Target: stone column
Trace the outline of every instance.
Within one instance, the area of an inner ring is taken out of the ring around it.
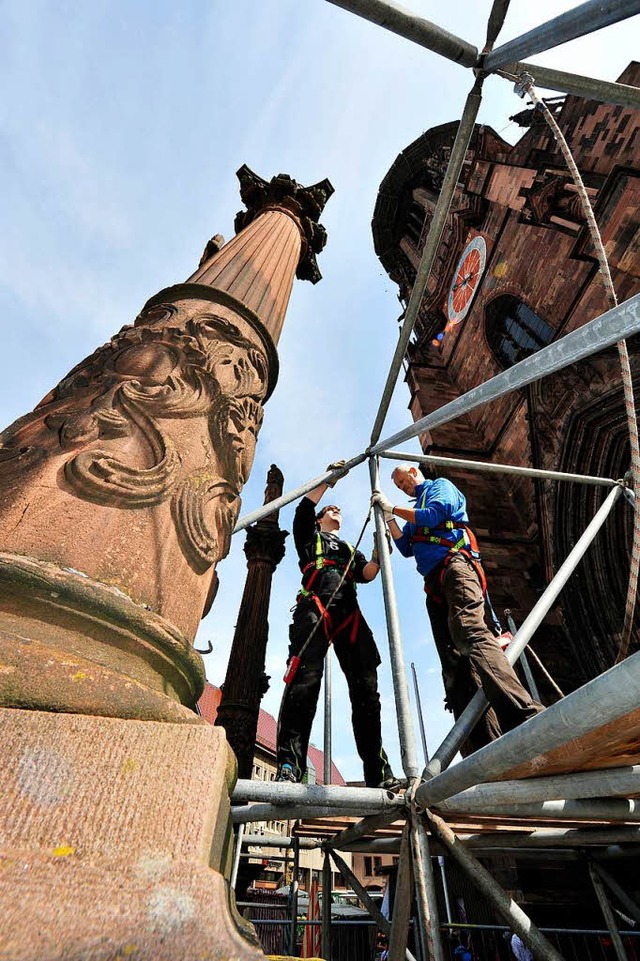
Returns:
[[[0,722],[3,726],[0,815],[6,869],[0,873],[0,906],[9,940],[0,935],[0,959],[170,959],[255,957],[226,912],[222,876],[228,853],[228,792],[236,772],[225,739],[192,712],[205,682],[202,661],[191,645],[199,622],[215,595],[217,562],[226,555],[252,461],[265,403],[277,380],[277,344],[294,278],[320,279],[314,255],[324,246],[325,234],[317,219],[332,189],[328,181],[304,189],[284,174],[266,182],[244,167],[238,172],[246,211],[236,217],[237,236],[225,246],[209,242],[197,273],[151,298],[136,319],[68,374],[40,404],[0,435]]]
[[[285,554],[284,540],[289,535],[279,527],[277,511],[248,529],[244,548],[248,571],[223,689],[222,698],[215,723],[225,729],[228,741],[237,757],[239,778],[251,778],[260,704],[269,682],[264,670],[268,637],[268,615],[273,573]],[[267,477],[264,504],[281,496],[283,488],[283,475],[276,466],[272,465]]]

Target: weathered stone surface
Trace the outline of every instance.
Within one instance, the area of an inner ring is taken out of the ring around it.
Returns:
[[[251,468],[274,354],[266,345],[266,335],[227,306],[210,300],[208,288],[167,291],[162,304],[153,303],[136,321],[74,369],[36,410],[4,433],[0,502],[4,524],[3,549],[34,556],[77,570],[98,581],[117,587],[139,604],[159,614],[190,639],[195,635],[210,585],[212,566],[228,552],[229,540],[239,508],[239,496]],[[9,455],[15,451],[29,452],[22,471]]]
[[[201,267],[187,283],[168,288],[150,299],[136,320],[79,364],[39,404],[0,435],[0,539],[7,590],[0,595],[0,630],[12,683],[0,687],[0,704],[130,716],[193,720],[167,699],[193,707],[202,691],[204,674],[201,659],[188,648],[217,591],[216,564],[227,555],[243,489],[252,465],[265,402],[276,383],[278,365],[276,347],[296,271],[318,280],[315,255],[325,243],[324,229],[315,221],[332,189],[328,181],[305,189],[283,174],[268,183],[244,167],[239,174],[248,210],[239,220],[240,233],[226,245],[218,238],[207,246]],[[55,651],[65,651],[93,663],[93,704],[57,669]],[[29,579],[38,582],[35,594],[11,586]],[[26,645],[33,669],[30,677],[22,676]],[[37,684],[50,666],[50,684]]]
[[[222,875],[230,858],[229,790],[235,778],[235,762],[223,735],[192,713],[204,684],[203,664],[191,646],[201,617],[209,609],[217,588],[216,564],[226,555],[252,462],[265,403],[277,379],[277,343],[295,273],[318,280],[314,254],[324,246],[324,231],[314,220],[332,190],[328,182],[304,189],[282,174],[269,185],[243,167],[240,181],[249,206],[241,233],[226,246],[218,235],[207,245],[200,270],[186,283],[164,290],[150,300],[136,320],[74,368],[38,406],[0,435],[0,953],[2,961],[170,961],[259,958],[254,931],[233,912]]]
[[[229,858],[229,792],[235,780],[235,763],[221,730],[205,727],[2,709],[0,713],[0,785],[3,801],[0,810],[0,909],[3,919],[0,936],[0,958],[15,961],[136,958],[140,960],[250,958],[260,956],[237,931],[228,908],[228,899],[222,875]]]

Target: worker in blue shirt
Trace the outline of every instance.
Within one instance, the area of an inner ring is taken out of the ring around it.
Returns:
[[[418,571],[424,578],[428,612],[435,642],[442,665],[447,705],[458,718],[478,688],[482,688],[491,706],[469,737],[468,749],[475,750],[543,710],[521,684],[497,640],[499,629],[492,631],[487,625],[487,587],[476,540],[469,524],[465,497],[451,482],[443,478],[426,479],[416,465],[402,465],[393,471],[392,478],[396,486],[416,502],[413,508],[396,506],[381,492],[374,494],[374,501],[382,507],[391,534],[401,555],[415,558]],[[396,515],[406,522],[401,530],[395,519]]]

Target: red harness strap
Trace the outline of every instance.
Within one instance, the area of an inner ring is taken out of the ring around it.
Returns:
[[[475,534],[472,529],[467,523],[460,521],[439,524],[427,530],[433,531],[454,529],[450,526],[455,523],[455,528],[464,530],[468,539],[469,547],[461,546],[461,540],[456,544],[446,538],[435,537],[431,534],[423,534],[417,533],[411,536],[412,542],[428,542],[447,547],[449,551],[442,561],[425,580],[425,593],[438,604],[445,600],[441,592],[442,581],[448,565],[455,556],[461,555],[471,562],[479,578],[483,596],[486,600],[487,590],[487,582],[480,558],[480,552]]]
[[[324,631],[328,642],[331,642],[332,635],[333,631],[330,614],[317,595],[313,594],[309,598],[314,601],[322,618]]]
[[[354,644],[357,638],[361,617],[361,613],[359,608],[355,608],[345,619],[339,627],[335,631],[336,635],[350,624],[351,624],[351,629],[349,635],[349,643]]]
[[[446,569],[454,557],[461,555],[471,562],[478,576],[481,586],[483,596],[486,600],[487,590],[487,582],[483,567],[479,559],[474,557],[471,552],[463,548],[457,551],[447,554],[441,563],[425,579],[424,591],[435,603],[440,603],[444,601],[444,596],[441,589]]]
[[[304,590],[311,595],[311,588],[320,571],[327,567],[336,567],[344,569],[345,565],[339,564],[335,561],[329,559],[323,558],[322,567],[318,567],[316,562],[309,562],[302,570],[302,585]],[[347,574],[346,580],[349,581],[353,580],[354,575],[351,568]],[[305,575],[311,570],[311,575],[306,583],[304,582]]]
[[[361,616],[360,609],[357,607],[343,620],[341,624],[335,627],[333,626],[329,612],[317,595],[312,594],[309,599],[313,600],[317,607],[323,622],[323,626],[327,640],[331,643],[336,635],[337,635],[351,624],[351,629],[349,633],[349,641],[352,645],[356,641],[360,624]]]

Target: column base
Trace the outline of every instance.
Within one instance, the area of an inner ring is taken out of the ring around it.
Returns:
[[[0,706],[171,722],[196,723],[200,720],[192,709],[203,691],[205,680],[202,658],[174,627],[157,614],[142,607],[117,588],[96,581],[78,572],[35,558],[0,552]]]
[[[231,859],[229,794],[235,780],[235,762],[221,730],[210,727],[0,709],[0,915],[3,919],[0,946],[1,961],[241,961],[255,961],[263,956],[253,931],[233,911],[223,875]]]

